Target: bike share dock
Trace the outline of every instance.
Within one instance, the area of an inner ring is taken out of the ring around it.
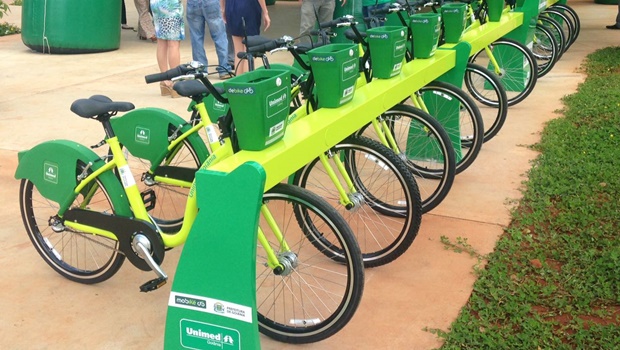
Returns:
[[[255,317],[256,305],[255,289],[252,283],[255,279],[255,245],[261,186],[266,190],[284,180],[291,174],[368,123],[374,118],[402,101],[428,83],[445,75],[457,76],[462,80],[465,64],[474,47],[482,48],[523,24],[523,13],[505,13],[502,21],[485,24],[469,33],[473,43],[464,42],[440,48],[431,58],[414,60],[404,64],[399,75],[389,79],[376,79],[358,88],[351,102],[337,108],[322,108],[288,125],[283,139],[261,151],[242,151],[214,165],[207,170],[199,170],[196,176],[199,214],[186,243],[178,265],[169,303],[165,340],[166,348],[187,347],[203,349],[217,348],[227,344],[232,349],[241,349],[240,343],[253,349],[261,346]],[[223,256],[220,247],[239,247],[238,253],[231,257],[230,250]],[[217,285],[209,283],[219,275],[227,276]],[[245,316],[240,316],[227,310],[236,310]],[[208,210],[216,206],[218,210]]]

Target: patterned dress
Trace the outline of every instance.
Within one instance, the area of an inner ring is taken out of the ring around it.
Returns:
[[[185,39],[184,16],[184,9],[181,0],[150,0],[151,8],[155,27],[156,35],[158,39],[178,41]]]

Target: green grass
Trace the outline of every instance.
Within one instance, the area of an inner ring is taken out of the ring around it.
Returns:
[[[514,212],[512,221],[489,256],[485,268],[475,270],[479,275],[470,299],[449,331],[431,330],[446,341],[441,349],[609,349],[620,348],[620,237],[620,127],[620,46],[600,50],[588,56],[582,66],[587,77],[574,94],[564,97],[562,116],[546,124],[539,143],[531,147],[541,153],[533,163],[523,190],[523,197]],[[444,243],[452,249],[465,242]]]

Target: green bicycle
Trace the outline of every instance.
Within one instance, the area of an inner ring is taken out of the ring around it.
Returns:
[[[111,122],[115,113],[129,111],[135,107],[128,102],[115,102],[104,96],[97,95],[75,101],[70,109],[81,117],[100,121],[105,132],[105,138],[99,145],[108,145],[112,155],[101,157],[82,145],[66,140],[47,141],[19,154],[19,163],[15,176],[20,180],[20,207],[25,228],[35,248],[48,265],[61,275],[73,281],[89,284],[105,281],[117,272],[126,258],[136,267],[145,271],[153,270],[158,277],[141,286],[141,291],[146,292],[157,289],[167,282],[167,276],[161,267],[166,250],[184,244],[198,213],[194,180],[178,181],[189,188],[182,225],[178,232],[168,233],[162,231],[148,213],[148,206],[139,191]],[[258,321],[261,332],[280,341],[296,343],[314,342],[327,338],[346,325],[356,311],[363,293],[364,273],[360,250],[349,226],[335,210],[319,197],[303,189],[279,183],[264,194],[258,231],[257,274]],[[230,125],[232,118],[223,118],[220,126],[227,127],[230,132],[210,140],[214,151],[201,167],[205,169],[233,154]],[[299,319],[298,311],[313,322],[289,322]],[[215,126],[211,124],[206,127],[214,132]]]

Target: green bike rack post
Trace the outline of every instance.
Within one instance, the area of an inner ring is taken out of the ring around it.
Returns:
[[[164,343],[166,349],[224,349],[228,350],[251,349],[260,349],[258,326],[256,318],[256,251],[258,216],[264,190],[265,172],[259,164],[251,162],[241,165],[229,173],[205,170],[199,170],[196,174],[196,185],[199,213],[184,246],[178,265],[169,299]]]

